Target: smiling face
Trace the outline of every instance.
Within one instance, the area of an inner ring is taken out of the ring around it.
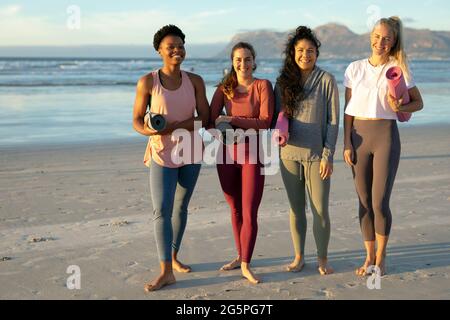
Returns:
[[[172,35],[167,35],[169,36],[164,37],[160,44],[158,51],[162,58],[165,63],[174,64],[181,64],[185,57],[186,53],[183,41],[180,37]]]
[[[387,25],[383,24],[378,24],[373,30],[371,34],[371,47],[373,55],[383,56],[387,56],[390,52],[395,43],[395,37],[392,31]]]
[[[250,50],[243,48],[239,48],[233,51],[233,67],[238,77],[244,78],[248,78],[252,77],[253,72],[254,68],[254,58]]]
[[[314,69],[315,64],[317,60],[317,49],[314,44],[314,43],[309,40],[305,39],[300,39],[302,40],[298,40],[294,47],[295,53],[295,61],[300,69],[303,71],[310,71]]]

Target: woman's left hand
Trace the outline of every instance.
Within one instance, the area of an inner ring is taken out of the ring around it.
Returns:
[[[327,161],[322,160],[320,163],[320,169],[319,171],[321,179],[324,180],[328,178],[332,175],[333,171],[333,164]]]
[[[403,102],[403,98],[396,100],[393,96],[388,93],[388,103],[391,108],[394,112],[399,112]]]
[[[215,121],[215,123],[216,127],[219,123],[223,122],[230,123],[232,119],[232,117],[230,116],[220,115]]]

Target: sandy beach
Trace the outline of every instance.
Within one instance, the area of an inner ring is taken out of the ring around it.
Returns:
[[[147,168],[141,163],[146,143],[145,137],[95,144],[56,146],[7,147],[0,149],[0,299],[293,299],[450,299],[450,125],[418,126],[400,126],[402,145],[402,157],[391,201],[393,223],[387,258],[388,275],[381,279],[381,289],[368,290],[365,278],[356,277],[353,270],[363,262],[364,254],[357,212],[357,198],[350,170],[342,161],[342,137],[339,137],[330,199],[331,233],[329,257],[336,274],[320,277],[316,267],[316,250],[312,232],[312,216],[308,210],[308,233],[306,245],[306,268],[300,273],[290,273],[283,271],[294,255],[289,228],[287,198],[280,175],[267,176],[263,199],[259,213],[259,232],[252,263],[255,272],[262,277],[263,283],[254,286],[241,278],[240,271],[219,272],[220,265],[236,257],[228,207],[221,191],[215,167],[203,167],[189,208],[190,214],[180,253],[180,260],[192,266],[193,273],[176,275],[177,283],[154,293],[144,293],[143,284],[160,273],[154,237]],[[66,285],[67,267],[78,265],[81,271],[81,289],[69,290]]]

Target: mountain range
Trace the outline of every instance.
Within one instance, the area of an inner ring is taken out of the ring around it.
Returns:
[[[146,45],[106,45],[62,46],[0,46],[0,57],[66,57],[89,58],[159,58],[150,42]],[[280,32],[265,30],[242,32],[234,35],[229,43],[199,44],[186,43],[188,58],[205,58],[228,59],[232,46],[239,41],[248,41],[256,48],[258,58],[269,58],[280,59],[290,31]],[[348,59],[357,59],[368,56],[370,52],[369,33],[361,34],[356,34],[344,25],[330,23],[313,29],[322,44],[320,51],[321,58]],[[419,29],[405,28],[405,37],[406,51],[410,59],[441,60],[450,59],[450,31],[434,31],[427,29]]]
[[[364,57],[370,54],[370,33],[356,34],[344,25],[332,23],[320,26],[314,29],[315,34],[321,42],[320,54],[322,58],[331,58],[354,59]],[[450,59],[450,32],[446,31],[434,31],[426,29],[419,29],[405,28],[404,32],[405,36],[405,49],[410,59],[429,59],[433,60]],[[280,58],[282,54],[288,35],[291,31],[283,32],[277,32],[265,30],[246,32],[236,34],[223,50],[216,55],[217,58],[228,57],[232,47],[236,43],[240,41],[246,41],[251,43],[255,48],[258,57],[263,58]]]

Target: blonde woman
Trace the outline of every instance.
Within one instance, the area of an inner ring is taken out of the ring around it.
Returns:
[[[376,23],[371,33],[370,41],[372,53],[370,57],[350,64],[345,72],[344,83],[346,90],[345,95],[344,144],[344,161],[352,167],[354,181],[359,200],[359,219],[367,256],[363,265],[355,271],[357,275],[367,275],[369,267],[375,265],[383,276],[386,272],[385,263],[386,249],[391,228],[392,218],[389,202],[400,158],[401,143],[397,126],[397,112],[416,112],[423,108],[422,99],[409,68],[406,54],[404,50],[402,21],[398,17],[382,18]],[[402,105],[402,99],[397,100],[389,94],[386,72],[392,66],[400,67],[404,74],[410,99],[409,103]]]

